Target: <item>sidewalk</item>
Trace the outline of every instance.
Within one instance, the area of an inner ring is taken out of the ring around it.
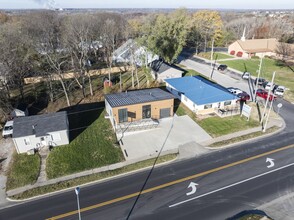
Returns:
[[[261,131],[261,127],[257,127],[247,130],[241,131],[226,135],[206,141],[202,143],[190,142],[182,146],[179,146],[179,149],[175,149],[167,151],[162,152],[162,155],[170,154],[175,153],[179,153],[178,160],[185,159],[205,154],[210,152],[210,148],[204,146],[208,146],[210,144],[224,140],[228,140],[236,137],[252,133],[252,132]],[[9,197],[37,187],[53,184],[64,181],[97,173],[117,169],[134,163],[154,157],[154,155],[135,159],[136,160],[130,160],[106,166],[69,175],[54,179],[38,181],[34,184],[7,191],[6,194]],[[268,125],[268,128],[275,126],[281,127],[282,130],[285,125],[283,120],[279,119],[271,119]],[[256,138],[264,137],[265,136],[260,136]],[[211,148],[215,150],[217,148]],[[233,144],[238,144],[237,142]],[[228,145],[224,147],[229,147]],[[201,146],[201,149],[198,148]]]

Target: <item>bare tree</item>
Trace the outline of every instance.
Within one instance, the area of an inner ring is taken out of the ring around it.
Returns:
[[[101,29],[101,38],[104,50],[104,58],[107,64],[109,71],[108,76],[110,81],[111,78],[112,66],[113,61],[112,60],[112,56],[114,51],[121,43],[124,40],[126,27],[127,23],[121,16],[113,14],[103,14],[99,16],[101,16],[103,23]]]
[[[292,45],[287,43],[281,42],[280,41],[277,45],[276,52],[278,54],[283,57],[282,58],[282,59],[284,62],[286,58],[292,55],[293,55],[294,52],[291,46]]]
[[[24,83],[23,79],[29,74],[35,63],[35,52],[32,48],[30,39],[24,34],[23,30],[19,24],[10,23],[6,23],[6,24],[2,26],[0,40],[0,50],[1,48],[0,57],[0,62],[4,67],[7,72],[6,76],[6,80],[14,83],[19,90],[21,98],[24,99]]]
[[[89,83],[90,89],[90,94],[93,96],[92,84],[90,75],[88,74],[89,66],[91,65],[90,60],[91,52],[95,52],[96,48],[93,29],[94,23],[93,25],[93,20],[91,15],[82,15],[74,15],[68,18],[65,27],[64,34],[64,38],[67,46],[66,46],[69,50],[71,54],[72,59],[72,63],[74,68],[78,74],[81,81],[80,86],[83,92],[83,96],[86,97],[85,86],[85,77],[88,76]]]
[[[57,13],[53,12],[45,11],[47,12],[33,13],[29,14],[27,18],[23,21],[27,31],[27,35],[32,37],[34,41],[34,45],[40,56],[44,58],[49,67],[49,71],[44,72],[45,75],[49,84],[48,87],[50,92],[50,96],[53,97],[52,79],[54,78],[54,74],[57,74],[58,79],[62,87],[66,100],[68,106],[70,106],[70,102],[68,93],[69,91],[69,87],[65,81],[63,73],[66,66],[68,64],[69,58],[68,52],[65,47],[62,40],[61,35],[61,30],[63,29],[63,25],[61,17]]]

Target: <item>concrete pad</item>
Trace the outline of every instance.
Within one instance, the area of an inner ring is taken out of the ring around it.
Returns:
[[[146,159],[153,157],[160,151],[163,145],[164,145],[162,152],[178,149],[179,146],[184,145],[188,143],[195,142],[197,143],[206,141],[212,139],[210,135],[209,135],[187,115],[179,117],[177,116],[170,118],[160,119],[160,122],[157,128],[150,130],[142,131],[135,133],[125,134],[122,139],[121,148],[124,153],[126,160],[146,157]],[[198,147],[203,148],[200,144]]]

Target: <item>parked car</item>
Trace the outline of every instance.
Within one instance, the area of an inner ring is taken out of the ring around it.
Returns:
[[[9,136],[12,137],[13,131],[13,121],[11,120],[12,121],[7,121],[5,125],[4,126],[2,133],[2,137],[5,138]]]
[[[273,84],[270,82],[269,82],[264,86],[265,90],[270,90],[272,88],[273,89],[275,84]]]
[[[243,80],[244,79],[248,79],[247,80],[250,78],[251,74],[250,72],[244,72],[242,75]]]
[[[222,64],[218,66],[217,70],[222,71],[226,70],[227,69],[227,65]]]
[[[267,99],[268,95],[268,92],[262,89],[258,89],[256,92],[256,94],[259,98],[260,97],[264,99]],[[269,101],[273,101],[271,100],[276,99],[276,96],[272,94],[270,94],[269,99]]]
[[[279,96],[283,96],[284,95],[285,87],[283,86],[277,86],[276,89],[275,87],[273,91],[275,95]]]
[[[245,101],[250,100],[250,95],[245,92],[243,92],[238,94],[237,93],[237,97],[241,100],[239,101]]]
[[[254,82],[255,86],[257,84],[261,86],[267,81],[263,78],[259,78],[257,81],[257,77]]]
[[[241,93],[243,93],[243,91],[237,88],[232,87],[228,87],[227,90],[231,93],[237,95]]]

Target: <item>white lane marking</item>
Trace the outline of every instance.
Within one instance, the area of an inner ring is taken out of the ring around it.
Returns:
[[[188,187],[189,188],[191,188],[191,191],[185,194],[188,196],[193,194],[196,193],[197,189],[197,187],[195,187],[199,184],[192,182],[191,182]]]
[[[273,161],[275,160],[271,158],[267,158],[266,161],[267,164],[269,161],[270,164],[266,167],[269,168],[274,167],[274,165],[275,165]]]
[[[283,169],[294,165],[294,163],[293,163],[286,165],[275,169],[258,175],[235,183],[218,189],[192,198],[176,203],[169,206],[169,208],[170,208],[186,203],[206,196],[223,190],[249,181],[268,174],[278,171]]]

